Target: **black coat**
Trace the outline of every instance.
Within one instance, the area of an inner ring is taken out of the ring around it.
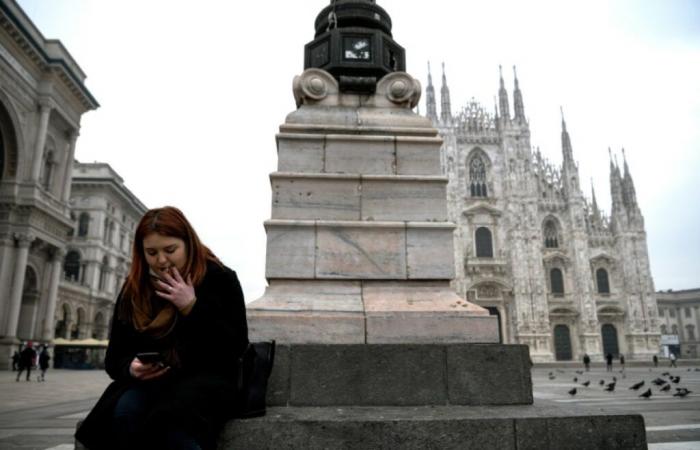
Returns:
[[[150,336],[136,331],[131,322],[122,322],[117,315],[121,298],[117,300],[105,362],[106,371],[113,380],[76,433],[76,438],[90,449],[111,448],[110,429],[114,407],[122,394],[136,383],[164,383],[168,394],[162,398],[148,416],[146,426],[155,429],[162,423],[174,424],[191,433],[206,447],[212,446],[223,423],[232,416],[236,401],[235,396],[236,369],[238,359],[248,344],[246,316],[243,294],[235,272],[228,268],[208,262],[206,275],[200,284],[195,287],[196,302],[188,315],[178,317],[174,330],[175,346],[181,362],[181,369],[173,369],[162,379],[147,381],[136,380],[129,375],[129,365],[138,352],[159,351],[159,343]]]

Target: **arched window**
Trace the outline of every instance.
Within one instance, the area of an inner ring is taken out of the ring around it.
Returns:
[[[469,164],[469,170],[470,192],[472,197],[487,197],[488,193],[486,181],[486,167],[481,156],[477,154],[478,155],[473,156]]]
[[[564,295],[564,289],[563,276],[562,271],[558,268],[554,268],[550,270],[550,280],[551,290],[552,294],[559,295]]]
[[[667,326],[664,324],[663,323],[660,327],[660,333],[663,335],[667,334]]]
[[[549,220],[545,223],[544,230],[545,248],[559,248],[559,234],[556,225],[553,220]]]
[[[54,168],[55,164],[56,164],[54,151],[48,150],[45,154],[44,160],[43,171],[41,181],[42,185],[46,190],[50,190],[51,186]]]
[[[89,227],[90,217],[88,213],[84,212],[80,214],[79,221],[78,232],[78,236],[82,237],[87,236]]]
[[[77,282],[80,278],[80,273],[81,259],[80,255],[77,251],[73,250],[68,252],[65,258],[64,263],[64,270],[65,278],[70,281]]]
[[[475,236],[476,242],[476,257],[491,258],[493,257],[493,251],[492,236],[491,231],[485,227],[481,227],[476,230]]]
[[[686,325],[686,336],[688,341],[694,341],[695,339],[695,334],[694,325]]]
[[[609,294],[610,292],[608,273],[605,269],[599,268],[596,272],[596,277],[598,293],[603,294]]]
[[[673,324],[672,327],[671,334],[674,335],[678,335],[678,328],[677,324]]]

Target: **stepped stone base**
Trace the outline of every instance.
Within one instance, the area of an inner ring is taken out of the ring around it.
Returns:
[[[584,416],[579,408],[575,415],[549,404],[531,406],[433,406],[409,407],[270,407],[266,416],[261,418],[228,422],[220,437],[218,449],[421,449],[434,449],[487,450],[491,449],[544,450],[556,450],[647,449],[644,421],[641,415],[609,415],[594,411]]]

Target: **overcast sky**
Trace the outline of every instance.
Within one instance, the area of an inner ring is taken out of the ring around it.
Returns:
[[[186,213],[205,242],[240,276],[248,302],[260,297],[264,290],[265,233],[262,222],[270,216],[269,173],[276,169],[275,132],[295,106],[291,89],[293,77],[303,71],[303,45],[313,39],[315,17],[328,0],[280,0],[243,2],[219,0],[17,0],[46,38],[60,39],[88,76],[85,84],[102,106],[84,115],[75,157],[82,162],[107,162],[124,178],[126,185],[149,207],[176,205]],[[700,287],[700,6],[697,0],[534,1],[512,0],[454,1],[378,0],[392,17],[394,39],[406,48],[408,72],[426,84],[428,59],[439,91],[440,63],[445,61],[454,113],[474,97],[491,110],[498,87],[498,67],[501,63],[512,102],[512,66],[516,64],[534,144],[557,165],[561,162],[559,106],[563,106],[585,194],[589,195],[592,178],[600,206],[610,212],[608,146],[620,156],[624,146],[646,224],[652,272],[657,289],[683,289]]]

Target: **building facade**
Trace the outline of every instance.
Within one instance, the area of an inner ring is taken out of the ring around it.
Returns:
[[[529,124],[525,115],[523,97],[514,71],[513,109],[501,74],[496,110],[491,114],[474,100],[456,114],[452,113],[450,95],[443,67],[439,115],[435,90],[430,72],[426,92],[427,114],[443,137],[442,160],[448,180],[448,207],[451,220],[456,224],[455,243],[456,278],[453,283],[455,290],[466,299],[487,308],[499,317],[503,342],[528,344],[533,361],[580,360],[585,353],[599,361],[606,353],[622,354],[631,359],[648,359],[659,350],[659,325],[657,304],[649,264],[644,219],[638,205],[633,180],[626,162],[620,167],[612,157],[610,163],[611,214],[607,216],[599,209],[594,191],[590,200],[584,196],[580,186],[580,175],[565,122],[562,116],[562,166],[555,166],[544,159],[539,150],[531,148]]]
[[[146,211],[146,207],[141,202],[124,184],[123,180],[107,163],[80,163],[76,162],[73,171],[71,202],[71,217],[73,221],[73,228],[67,241],[62,277],[59,287],[53,337],[69,339],[83,339],[87,338],[106,339],[116,297],[120,288],[128,273],[131,259],[135,226]]]
[[[700,339],[697,334],[700,327],[700,288],[676,291],[670,290],[656,293],[659,311],[661,342],[664,355],[668,356],[672,352],[680,358],[700,358]]]
[[[67,236],[72,227],[69,206],[72,164],[82,114],[98,107],[98,103],[84,85],[85,75],[76,62],[58,40],[46,40],[14,0],[1,0],[0,5],[0,366],[7,366],[9,354],[23,338],[51,339],[55,333],[53,320],[65,253]]]

